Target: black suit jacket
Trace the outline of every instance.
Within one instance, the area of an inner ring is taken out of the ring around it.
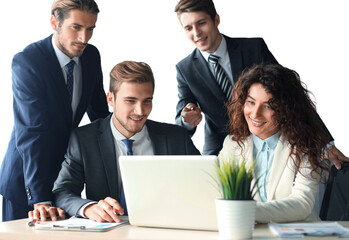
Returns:
[[[69,144],[67,153],[60,172],[55,182],[53,191],[55,200],[55,206],[62,208],[70,215],[76,215],[81,207],[85,204],[91,201],[98,201],[104,199],[109,196],[120,201],[118,194],[120,190],[117,185],[118,174],[116,160],[117,159],[113,137],[110,126],[110,117],[96,121],[91,124],[75,129],[72,133]],[[147,120],[146,125],[151,141],[153,149],[155,155],[201,155],[195,147],[186,129],[179,126]],[[86,183],[86,199],[81,199],[81,193],[84,187]]]
[[[182,126],[181,113],[182,109],[189,103],[195,103],[200,107],[205,116],[205,142],[203,152],[204,155],[217,154],[221,150],[224,139],[227,134],[226,127],[228,121],[228,117],[226,113],[225,99],[219,86],[209,68],[208,64],[198,49],[195,49],[192,53],[181,61],[176,65],[179,97],[177,108],[176,123]],[[268,49],[267,46],[262,38],[231,38],[224,36],[226,40],[231,66],[234,81],[236,81],[243,70],[256,64],[265,63],[277,63],[276,59]],[[189,133],[193,136],[196,128]]]
[[[0,170],[0,193],[6,198],[17,204],[28,205],[44,201],[52,200],[52,187],[60,169],[67,147],[71,130],[78,126],[85,112],[87,112],[90,119],[105,118],[109,113],[104,90],[99,51],[93,45],[87,45],[80,58],[82,66],[82,94],[74,120],[72,118],[72,112],[68,94],[63,74],[51,42],[52,35],[47,38],[27,46],[24,50],[14,56],[12,64],[14,126],[9,145]]]

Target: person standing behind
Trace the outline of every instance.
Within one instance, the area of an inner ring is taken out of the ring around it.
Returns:
[[[245,69],[261,63],[266,64],[276,64],[277,62],[262,38],[230,38],[220,33],[218,27],[220,22],[220,18],[216,11],[214,4],[212,0],[180,0],[175,8],[179,20],[188,38],[196,47],[194,51],[176,65],[178,86],[178,93],[179,99],[176,109],[176,123],[186,127],[192,136],[195,133],[196,127],[202,120],[202,111],[205,115],[205,139],[203,151],[203,155],[217,155],[221,149],[225,137],[227,133],[228,118],[226,104],[231,98],[231,91],[241,72]],[[349,161],[349,159],[338,150],[332,142],[327,151],[332,162],[333,162],[339,170],[341,166],[340,161]],[[319,116],[318,119],[330,136],[331,135]],[[333,141],[332,135],[329,140]]]
[[[93,34],[99,10],[95,0],[54,0],[51,10],[52,15],[50,20],[54,33],[47,38],[29,45],[21,52],[14,56],[12,64],[12,75],[14,126],[8,148],[0,170],[0,193],[3,197],[3,222],[27,217],[30,210],[36,209],[42,212],[43,219],[50,217],[55,220],[57,214],[63,218],[63,210],[51,208],[52,194],[52,188],[61,166],[72,129],[78,126],[86,111],[91,121],[106,117],[109,113],[104,89],[100,58],[97,48],[87,43]]]
[[[192,136],[195,133],[196,127],[202,120],[202,111],[205,115],[205,139],[203,151],[204,155],[217,154],[221,150],[223,141],[226,135],[226,126],[228,119],[225,103],[229,101],[232,87],[243,69],[259,63],[277,63],[277,62],[262,38],[231,38],[221,34],[218,28],[220,22],[220,18],[216,11],[214,4],[211,0],[180,0],[174,9],[182,26],[188,38],[196,47],[194,51],[176,65],[179,96],[179,100],[176,109],[177,113],[176,118],[176,123],[180,125],[184,125],[189,131]],[[221,81],[223,86],[216,82]]]

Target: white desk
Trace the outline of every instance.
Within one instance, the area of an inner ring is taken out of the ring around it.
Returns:
[[[185,230],[167,229],[153,228],[137,227],[127,224],[106,232],[83,232],[61,231],[37,230],[32,227],[27,226],[27,219],[23,219],[9,222],[0,223],[0,240],[9,240],[13,239],[20,240],[85,240],[95,239],[102,240],[122,240],[126,239],[143,240],[193,240],[197,239],[204,240],[219,240],[219,236],[218,232],[208,231],[197,231]],[[255,225],[255,229],[253,235],[253,239],[263,240],[272,239],[278,239],[269,230],[266,224]],[[321,239],[340,239],[336,236],[330,237],[322,237]],[[349,227],[349,222],[340,222],[344,227]],[[320,239],[317,237],[305,237],[304,239]]]

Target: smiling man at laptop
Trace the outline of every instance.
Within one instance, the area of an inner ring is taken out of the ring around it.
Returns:
[[[119,217],[113,212],[117,211],[121,215],[128,214],[124,200],[118,158],[121,155],[200,155],[190,138],[186,129],[175,125],[152,121],[147,119],[152,109],[152,104],[154,89],[154,77],[151,69],[146,63],[129,61],[125,61],[116,65],[110,73],[110,90],[107,95],[107,101],[113,109],[113,114],[106,118],[76,129],[71,136],[68,148],[62,168],[54,185],[53,192],[56,206],[63,209],[71,216],[82,216],[100,222],[120,222]],[[30,212],[31,218],[40,219],[40,212]],[[86,183],[86,199],[81,198],[81,193]]]

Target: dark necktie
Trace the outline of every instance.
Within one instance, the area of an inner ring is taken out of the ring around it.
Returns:
[[[124,210],[124,216],[127,216],[128,214],[126,202],[123,188],[123,184],[121,183],[120,201],[121,208],[122,207]],[[127,155],[133,155],[132,146],[134,140],[128,139],[123,139],[122,141],[125,145],[127,149]]]
[[[72,101],[73,89],[73,73],[75,62],[76,61],[72,60],[66,65],[68,68],[68,69],[66,73],[67,73],[67,89],[69,94],[70,102]]]
[[[208,61],[212,63],[214,65],[215,75],[216,80],[220,87],[227,101],[230,101],[232,92],[232,85],[229,80],[229,79],[221,65],[218,63],[219,57],[211,54],[212,55],[209,55]]]

